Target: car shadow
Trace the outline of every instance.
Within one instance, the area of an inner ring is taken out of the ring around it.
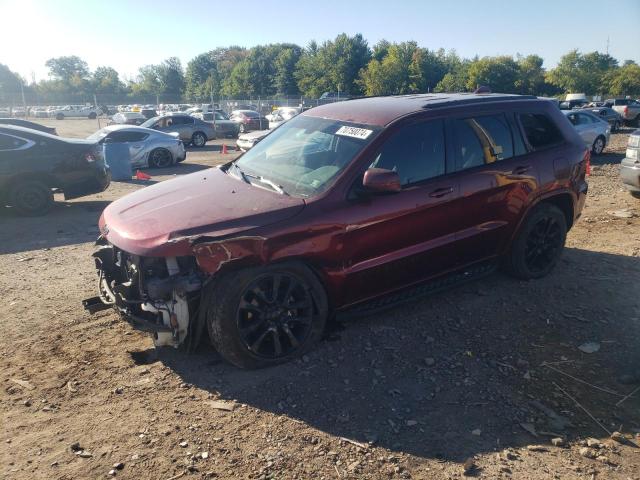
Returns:
[[[213,152],[218,153],[222,152],[223,144],[207,144],[202,147],[196,147],[190,146],[186,148],[186,151],[195,153],[202,152]],[[229,151],[234,151],[236,148],[236,138],[226,138],[218,140],[221,141],[226,145]]]
[[[9,207],[0,208],[0,254],[17,253],[40,249],[71,245],[94,241],[99,233],[97,226],[99,216],[110,202],[105,200],[75,200],[73,201],[56,201],[53,209],[44,216],[36,217],[24,217],[17,214]]]
[[[518,281],[499,273],[440,294],[419,298],[386,312],[350,321],[341,332],[335,330],[318,347],[302,358],[280,366],[254,371],[242,371],[222,361],[208,345],[192,356],[173,350],[135,352],[132,356],[139,364],[160,361],[175,371],[186,383],[207,391],[215,398],[228,400],[274,414],[285,416],[334,436],[423,457],[461,462],[475,454],[534,444],[548,444],[551,436],[570,438],[607,435],[561,391],[569,393],[608,429],[640,427],[640,399],[634,396],[618,406],[614,405],[634,387],[615,384],[615,377],[623,368],[640,365],[640,312],[637,301],[637,286],[640,282],[640,258],[568,248],[552,275],[538,281]],[[586,342],[597,342],[601,350],[590,355],[576,348]],[[618,393],[613,395],[580,383],[567,375]],[[626,318],[614,317],[607,305],[630,313]]]
[[[605,152],[599,155],[592,154],[590,162],[592,166],[613,165],[621,164],[621,160],[625,158],[625,154],[619,153],[609,152]]]

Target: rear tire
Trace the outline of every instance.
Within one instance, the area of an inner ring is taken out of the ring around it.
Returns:
[[[324,288],[313,272],[301,263],[281,263],[230,272],[219,281],[209,303],[206,317],[209,334],[212,344],[224,359],[236,366],[249,369],[267,367],[285,362],[302,355],[318,342],[323,333],[328,315],[328,303]]]
[[[95,112],[91,112],[88,116],[89,119],[93,119],[92,120],[97,118],[97,114]]]
[[[18,213],[25,216],[40,216],[45,214],[50,211],[54,204],[53,191],[44,182],[33,180],[26,180],[20,182],[11,189],[9,196],[9,202]]]
[[[595,155],[601,155],[606,145],[606,140],[603,136],[599,135],[595,140],[592,146],[592,153]]]
[[[612,132],[618,132],[620,129],[621,125],[619,121],[615,121],[612,127]]]
[[[635,198],[640,199],[640,191],[630,191],[630,194]]]
[[[56,116],[56,119],[59,120],[63,120],[65,118],[64,114],[60,113],[59,112]]]
[[[207,141],[207,138],[205,134],[201,132],[196,132],[192,135],[192,139],[191,143],[194,147],[201,148],[205,146]]]
[[[165,168],[170,167],[173,163],[173,158],[171,152],[163,148],[157,148],[149,153],[149,166],[153,168]]]
[[[239,134],[242,134],[246,132],[246,128],[244,124],[241,123],[239,127]]]
[[[561,254],[565,244],[567,229],[566,219],[562,211],[555,206],[547,203],[542,203],[537,206],[527,215],[514,240],[506,260],[506,269],[513,276],[520,279],[532,279],[542,277],[550,273],[556,264]]]

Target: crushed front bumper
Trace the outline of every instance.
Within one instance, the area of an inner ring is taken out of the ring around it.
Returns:
[[[98,275],[98,295],[82,301],[84,308],[91,313],[110,308],[114,308],[129,323],[136,329],[151,333],[157,346],[180,346],[188,336],[192,317],[197,310],[203,281],[192,257],[143,257],[127,253],[111,244],[102,237],[97,241],[97,248],[93,255]]]

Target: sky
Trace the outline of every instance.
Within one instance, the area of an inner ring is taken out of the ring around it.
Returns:
[[[305,46],[312,40],[322,42],[344,32],[350,35],[361,33],[372,47],[378,40],[398,41],[415,40],[421,47],[454,49],[463,57],[524,54],[538,54],[544,58],[546,68],[552,68],[564,53],[576,48],[583,52],[607,51],[621,62],[629,58],[640,63],[640,0],[454,0],[367,0],[351,3],[333,0],[245,0],[241,2],[205,0],[0,0],[0,61],[30,81],[47,78],[46,59],[65,55],[76,55],[87,61],[91,70],[99,66],[112,66],[125,79],[134,78],[140,66],[157,63],[173,55],[180,58],[184,66],[196,55],[218,47],[233,45],[251,47],[260,44],[290,42]]]

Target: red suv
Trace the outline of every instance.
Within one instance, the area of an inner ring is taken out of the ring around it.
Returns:
[[[260,143],[231,163],[150,186],[119,199],[106,208],[100,220],[101,235],[94,255],[100,279],[100,295],[84,302],[88,311],[114,307],[134,326],[153,333],[156,344],[193,348],[207,329],[214,347],[231,363],[248,368],[271,365],[300,355],[319,339],[329,318],[337,311],[358,306],[379,307],[490,272],[499,265],[523,280],[549,274],[561,254],[567,233],[583,208],[587,191],[586,174],[590,154],[568,120],[551,102],[528,96],[489,94],[443,94],[368,98],[334,103],[306,111],[268,134]]]

